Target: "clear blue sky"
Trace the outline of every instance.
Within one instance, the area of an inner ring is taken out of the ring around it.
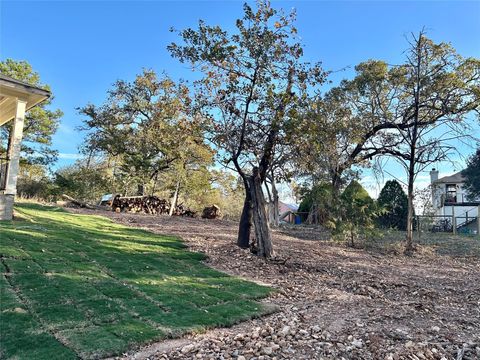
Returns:
[[[177,37],[168,30],[172,26],[178,29],[195,26],[199,19],[232,29],[235,19],[242,15],[242,1],[77,1],[0,1],[0,59],[27,60],[41,76],[43,82],[50,84],[55,96],[53,106],[65,112],[60,128],[54,139],[54,147],[60,151],[59,166],[72,163],[83,135],[75,130],[82,120],[74,109],[89,102],[99,104],[104,100],[106,92],[117,79],[131,80],[144,67],[166,72],[174,78],[192,78],[191,72],[169,56],[165,47]],[[480,1],[474,1],[287,1],[273,1],[274,7],[297,8],[299,34],[304,42],[307,61],[322,61],[326,70],[338,70],[371,58],[382,59],[392,63],[400,62],[407,44],[405,38],[410,32],[416,32],[425,26],[430,37],[436,41],[450,41],[461,55],[480,57]],[[335,81],[351,75],[350,69],[331,77]]]

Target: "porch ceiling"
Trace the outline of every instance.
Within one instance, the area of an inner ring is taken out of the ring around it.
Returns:
[[[16,80],[0,73],[0,126],[6,123],[14,118],[16,109],[16,100],[19,99],[27,102],[26,109],[28,110],[46,99],[50,96],[50,92],[46,90],[33,86],[21,81]]]

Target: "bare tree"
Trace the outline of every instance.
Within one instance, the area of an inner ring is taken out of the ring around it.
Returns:
[[[464,59],[447,43],[436,44],[425,36],[424,30],[417,35],[412,34],[405,64],[398,68],[403,75],[400,82],[391,84],[397,94],[392,109],[402,120],[395,132],[397,146],[385,148],[385,153],[394,157],[404,168],[407,174],[408,217],[405,253],[410,254],[413,250],[414,183],[418,174],[434,163],[447,159],[455,151],[457,143],[471,136],[466,118],[472,112],[480,113],[480,60],[470,58]]]

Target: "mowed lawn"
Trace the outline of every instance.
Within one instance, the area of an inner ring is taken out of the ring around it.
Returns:
[[[211,327],[231,324],[267,312],[268,308],[255,300],[268,295],[271,289],[227,275],[209,268],[202,263],[203,255],[187,251],[179,238],[158,235],[145,231],[122,226],[102,217],[70,214],[60,209],[33,204],[21,204],[16,207],[17,219],[10,222],[0,222],[0,249],[2,273],[1,279],[0,324],[1,337],[0,358],[29,359],[58,359],[97,358],[117,354],[145,343]]]

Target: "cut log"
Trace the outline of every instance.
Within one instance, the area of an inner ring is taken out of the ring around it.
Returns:
[[[72,204],[82,208],[92,209],[92,210],[96,209],[96,207],[85,202],[80,201],[69,196],[65,194],[62,194],[62,198],[68,201]]]
[[[202,218],[207,219],[213,219],[220,218],[221,216],[220,208],[216,205],[214,204],[213,206],[207,207],[204,208],[202,214]]]

